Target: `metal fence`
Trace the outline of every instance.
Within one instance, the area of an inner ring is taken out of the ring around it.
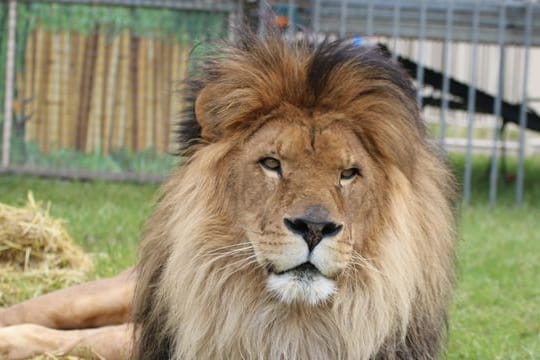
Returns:
[[[53,174],[72,178],[97,176],[118,179],[160,180],[174,162],[170,156],[172,122],[183,103],[175,97],[173,80],[182,80],[188,70],[187,56],[195,44],[227,35],[227,24],[231,17],[244,17],[256,26],[258,16],[267,16],[265,3],[251,1],[123,0],[79,0],[23,1],[0,3],[0,25],[6,29],[0,36],[0,72],[5,110],[4,134],[3,171],[39,174]],[[269,2],[277,22],[291,38],[305,31],[321,37],[349,37],[358,44],[381,44],[410,72],[417,85],[417,99],[430,130],[446,151],[462,153],[464,158],[463,200],[469,202],[472,194],[473,160],[483,154],[491,167],[484,181],[489,185],[489,202],[495,204],[501,179],[506,171],[503,160],[507,157],[516,163],[515,198],[517,204],[523,203],[526,172],[525,159],[538,157],[540,153],[540,67],[533,66],[540,63],[540,3],[531,1],[323,0],[286,0]],[[17,14],[9,15],[17,3]]]
[[[446,151],[463,153],[465,157],[463,180],[463,201],[469,203],[472,193],[472,162],[476,154],[489,154],[490,168],[486,181],[489,185],[489,203],[496,203],[501,155],[503,180],[514,179],[506,170],[506,157],[516,160],[515,200],[518,205],[523,202],[525,178],[525,157],[537,157],[540,153],[540,70],[536,65],[540,64],[540,4],[535,1],[501,1],[349,0],[314,0],[309,2],[289,0],[287,4],[288,28],[292,36],[292,29],[303,28],[307,23],[314,33],[352,38],[359,43],[384,44],[395,59],[407,69],[415,80],[417,88],[417,100],[432,132]]]

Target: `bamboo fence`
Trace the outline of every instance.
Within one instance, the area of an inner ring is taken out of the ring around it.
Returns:
[[[175,97],[174,84],[187,76],[187,58],[191,44],[174,38],[147,38],[139,36],[128,29],[112,34],[99,27],[87,35],[73,31],[50,31],[37,25],[28,37],[24,51],[24,66],[18,75],[17,88],[18,100],[27,104],[25,110],[29,116],[26,126],[25,140],[37,143],[44,154],[64,148],[74,148],[86,153],[99,153],[106,155],[121,149],[128,149],[134,152],[152,149],[159,153],[166,153],[171,147],[171,128],[176,116],[182,109],[182,103]]]

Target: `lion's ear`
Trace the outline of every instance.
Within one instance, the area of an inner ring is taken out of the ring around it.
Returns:
[[[200,91],[195,100],[194,110],[196,119],[201,129],[201,139],[211,142],[215,141],[219,136],[215,111],[216,104],[215,103],[216,95],[208,85]]]

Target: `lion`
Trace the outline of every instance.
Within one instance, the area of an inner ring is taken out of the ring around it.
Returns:
[[[416,103],[412,80],[378,48],[358,47],[345,40],[328,41],[316,46],[289,43],[272,33],[262,40],[247,32],[236,44],[208,57],[202,72],[190,85],[194,100],[190,118],[181,124],[186,163],[166,182],[157,209],[148,223],[142,244],[134,302],[134,320],[140,330],[134,351],[138,359],[435,359],[441,351],[447,331],[447,320],[454,280],[455,223],[453,205],[455,181],[428,137]]]
[[[209,55],[190,84],[191,105],[181,128],[184,161],[164,185],[156,208],[145,228],[137,266],[119,276],[46,295],[0,312],[0,344],[0,353],[10,358],[23,358],[43,351],[67,353],[79,346],[90,347],[100,356],[112,359],[130,357],[140,359],[303,359],[436,359],[445,349],[448,312],[454,285],[455,225],[455,181],[438,151],[428,138],[416,101],[412,81],[407,74],[378,47],[358,47],[346,40],[326,41],[315,46],[307,41],[293,44],[270,32],[262,39],[246,31],[236,44],[226,45]]]

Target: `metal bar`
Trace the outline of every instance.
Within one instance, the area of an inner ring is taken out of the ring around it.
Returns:
[[[320,31],[320,26],[321,0],[314,0],[314,5],[313,20],[313,30],[316,37],[317,37],[317,35]]]
[[[493,145],[491,151],[490,185],[489,190],[489,201],[490,205],[495,205],[497,195],[498,161],[498,145],[500,141],[500,137],[499,120],[501,116],[501,108],[503,93],[505,58],[505,43],[506,21],[506,7],[504,3],[500,5],[499,14],[498,40],[499,52],[499,64],[498,73],[497,92],[494,107],[494,118]]]
[[[235,4],[231,1],[224,1],[220,2],[214,1],[181,1],[159,0],[40,0],[39,2],[71,4],[82,4],[110,6],[144,7],[151,8],[166,8],[180,10],[207,10],[219,12],[230,12],[235,10]],[[19,0],[19,2],[32,2],[32,0]]]
[[[531,44],[532,9],[532,2],[527,2],[526,6],[525,21],[524,44],[524,52],[525,50],[524,58],[522,86],[522,100],[520,109],[519,126],[519,139],[518,162],[516,185],[516,205],[521,206],[523,202],[524,174],[525,138],[525,133],[527,125],[527,94],[529,62],[529,56]]]
[[[446,133],[446,128],[448,112],[449,90],[449,81],[450,77],[449,75],[451,63],[452,38],[453,22],[453,16],[454,12],[453,7],[453,2],[449,1],[446,13],[445,36],[443,48],[443,80],[441,97],[442,95],[442,108],[440,112],[440,125],[439,138],[440,146],[446,151],[445,145]]]
[[[340,29],[339,33],[341,38],[344,38],[346,34],[347,28],[347,13],[348,1],[346,0],[342,0],[341,2],[340,15]]]
[[[426,39],[443,41],[445,34],[445,14],[448,4],[452,1],[454,9],[454,24],[453,37],[454,41],[470,42],[474,2],[469,1],[441,0],[432,1],[426,0],[429,11],[426,23]],[[366,26],[365,22],[368,3],[374,3],[376,7],[376,20],[374,24],[374,33],[381,36],[392,37],[394,1],[354,0],[348,0],[348,33],[364,33]],[[525,1],[507,1],[507,26],[506,43],[522,46],[525,12]],[[498,3],[503,0],[496,1],[480,1],[482,10],[481,27],[479,31],[479,43],[486,43],[497,44],[498,10]],[[406,1],[402,0],[400,10],[400,37],[417,38],[420,31],[420,13],[421,1]],[[325,0],[322,4],[321,9],[320,28],[324,31],[339,33],[339,23],[341,1]],[[540,22],[536,21],[532,27],[532,44],[536,46],[540,45]],[[536,2],[532,4],[534,15],[540,11],[540,3]]]
[[[96,171],[88,171],[64,169],[58,169],[24,166],[15,166],[11,165],[6,168],[0,168],[0,175],[28,175],[46,178],[65,179],[77,181],[82,181],[95,180],[131,182],[144,184],[149,183],[161,183],[166,180],[167,176],[127,172],[119,173],[111,173]]]
[[[472,43],[471,54],[470,77],[469,87],[468,91],[467,110],[468,127],[467,136],[466,159],[464,181],[464,188],[463,199],[466,204],[470,203],[471,193],[472,163],[472,147],[474,127],[474,116],[476,96],[477,60],[479,16],[479,11],[480,9],[478,1],[475,4],[473,19]]]
[[[267,4],[265,0],[259,0],[258,8],[257,13],[259,21],[258,24],[257,35],[261,38],[263,38],[266,34],[266,14],[267,14],[266,10],[268,5]]]
[[[397,42],[399,37],[400,29],[400,22],[401,0],[396,0],[394,4],[393,14],[392,29],[392,58],[395,62],[397,59]]]
[[[295,25],[296,27],[294,16],[296,5],[296,1],[294,0],[288,0],[288,14],[287,12],[288,20],[288,24],[287,33],[289,40],[293,41],[295,30]]]
[[[12,112],[14,88],[15,60],[16,25],[17,0],[10,0],[8,6],[8,33],[6,59],[5,89],[4,112],[3,137],[2,150],[2,167],[7,168],[10,162],[10,151],[12,120]]]
[[[374,6],[373,2],[369,1],[367,8],[367,13],[366,32],[366,36],[369,38],[373,36],[373,20]]]
[[[244,14],[243,7],[243,2],[238,1],[236,8],[232,11],[229,12],[228,17],[228,40],[232,42],[234,42],[237,35],[236,27],[237,25],[238,24],[244,20],[243,18]],[[260,17],[259,20],[260,22]]]
[[[427,5],[426,0],[422,0],[420,10],[420,28],[418,53],[416,78],[417,94],[417,103],[420,109],[422,107],[422,91],[424,75],[423,64],[426,29]]]

